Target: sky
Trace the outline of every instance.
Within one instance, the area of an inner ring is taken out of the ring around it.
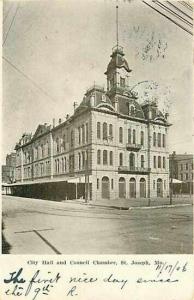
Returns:
[[[59,1],[4,1],[3,16],[3,42],[3,95],[2,126],[3,140],[1,152],[3,161],[5,161],[6,154],[14,150],[15,145],[25,131],[34,133],[39,124],[52,123],[53,118],[65,120],[66,114],[73,114],[73,102],[81,102],[86,91],[94,83],[106,86],[106,78],[104,74],[112,52],[112,48],[116,43],[115,4],[119,2],[119,44],[124,47],[125,56],[131,69],[130,86],[138,93],[139,101],[143,101],[148,97],[157,100],[159,107],[162,111],[168,110],[170,115],[169,120],[172,125],[169,132],[169,150],[179,153],[193,153],[193,126],[194,122],[192,94],[193,90],[192,75],[192,40],[191,36],[171,22],[160,15],[138,0],[123,1],[103,0],[67,0]],[[144,83],[136,84],[143,81]]]

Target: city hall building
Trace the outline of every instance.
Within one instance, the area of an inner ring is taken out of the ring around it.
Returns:
[[[56,199],[74,199],[82,198],[93,201],[100,201],[104,199],[123,199],[153,197],[166,197],[169,193],[168,129],[169,131],[168,114],[164,115],[159,110],[156,103],[149,101],[143,104],[139,104],[137,95],[130,90],[129,82],[132,71],[129,67],[122,48],[118,45],[113,48],[110,61],[105,72],[107,83],[106,91],[103,87],[94,85],[85,92],[82,102],[78,105],[74,102],[74,112],[72,116],[67,115],[65,122],[60,119],[58,123],[39,125],[34,134],[24,134],[16,146],[16,182],[13,188],[13,193],[29,197]]]

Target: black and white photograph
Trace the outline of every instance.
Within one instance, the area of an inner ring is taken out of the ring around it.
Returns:
[[[137,0],[72,0],[56,1],[42,0],[22,1],[3,1],[2,68],[2,171],[2,254],[97,254],[126,254],[193,254],[193,191],[194,155],[193,72],[193,5],[191,1]]]

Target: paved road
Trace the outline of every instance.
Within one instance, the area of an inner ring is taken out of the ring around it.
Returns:
[[[4,235],[6,240],[11,246],[10,254],[118,254],[142,254],[175,253],[192,253],[193,246],[192,231],[192,206],[154,209],[140,209],[128,211],[122,211],[114,209],[87,206],[82,204],[52,202],[43,200],[31,199],[8,196],[3,196],[3,207]]]

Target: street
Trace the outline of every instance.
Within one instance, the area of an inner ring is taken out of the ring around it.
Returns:
[[[3,231],[5,239],[11,246],[9,253],[12,254],[146,254],[193,253],[193,227],[192,206],[173,207],[171,208],[120,210],[93,206],[76,203],[69,203],[55,202],[43,200],[16,197],[2,195],[2,205],[4,229]]]

